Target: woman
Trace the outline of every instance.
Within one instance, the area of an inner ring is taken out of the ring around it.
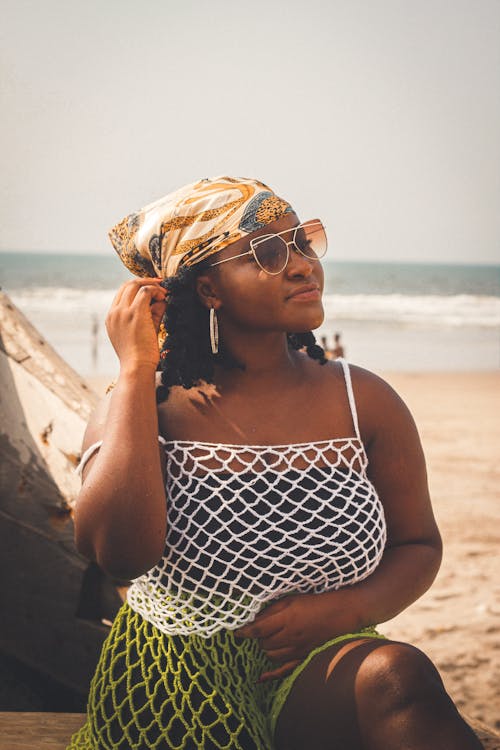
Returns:
[[[84,438],[83,483],[75,514],[76,543],[80,551],[114,576],[135,580],[105,644],[91,688],[87,724],[73,740],[72,748],[272,748],[461,749],[482,747],[451,702],[432,663],[414,647],[384,639],[372,626],[393,617],[427,590],[438,571],[442,546],[429,501],[424,460],[416,429],[406,406],[383,380],[344,361],[327,362],[311,331],[322,323],[323,272],[319,260],[326,249],[326,235],[319,219],[301,224],[292,207],[259,181],[221,177],[189,185],[123,220],[109,235],[123,262],[142,278],[122,285],[107,318],[108,333],[121,363],[117,385],[92,418]],[[160,361],[161,383],[154,376]]]

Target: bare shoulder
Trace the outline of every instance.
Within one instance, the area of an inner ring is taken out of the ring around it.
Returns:
[[[378,375],[364,368],[354,365],[349,366],[361,433],[363,437],[370,441],[382,431],[408,429],[412,431],[415,429],[413,418],[407,406],[403,400],[390,384]]]
[[[357,365],[349,364],[349,369],[351,376],[353,387],[359,397],[366,398],[364,397],[372,398],[376,396],[390,399],[401,400],[397,393],[388,382],[378,375],[371,371]]]
[[[205,385],[198,387],[186,389],[180,386],[172,386],[167,400],[158,404],[158,412],[159,432],[165,439],[178,438],[184,424],[192,419],[206,408],[213,396],[214,387]],[[103,438],[111,400],[112,392],[108,392],[99,402],[91,415],[86,428],[82,445],[82,452]],[[171,434],[173,425],[175,425],[175,434]]]
[[[82,454],[97,443],[104,440],[105,436],[105,430],[111,402],[112,394],[110,390],[98,403],[91,415],[84,434],[81,451]],[[97,456],[97,451],[86,460],[82,473],[82,478],[85,479],[91,466],[92,466]],[[165,470],[165,461],[164,452],[159,445],[161,463],[163,471]],[[157,412],[160,413],[160,405]]]
[[[173,439],[188,439],[192,432],[193,426],[198,424],[213,411],[214,404],[218,397],[217,391],[214,385],[204,383],[187,389],[180,386],[171,387],[167,400],[158,405],[159,432],[166,440]]]
[[[91,415],[87,424],[82,446],[82,450],[85,450],[93,444],[103,439],[105,427],[109,411],[113,391],[111,388],[100,400]],[[181,387],[174,387],[170,389],[170,393],[167,401],[158,404],[158,412],[159,422],[165,421],[165,415],[168,414],[170,419],[171,412],[178,413],[185,410],[184,404],[188,402],[187,391]],[[159,378],[157,378],[157,387],[160,383]],[[160,428],[160,434],[163,434]]]
[[[390,403],[403,404],[402,400],[394,389],[383,378],[360,366],[348,363],[344,360],[339,359],[327,361],[324,365],[318,368],[317,363],[306,357],[305,366],[309,380],[313,385],[315,380],[331,391],[332,388],[339,387],[345,390],[346,386],[344,370],[346,364],[349,371],[358,412],[369,410],[378,411],[378,405],[381,399],[386,408]]]

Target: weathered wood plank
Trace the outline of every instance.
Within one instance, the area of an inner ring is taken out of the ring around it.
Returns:
[[[4,712],[0,714],[0,750],[36,750],[40,749],[55,750],[65,750],[72,734],[80,728],[85,722],[85,714],[37,713]]]
[[[39,713],[4,712],[0,714],[0,750],[35,750],[46,748],[52,750],[65,750],[71,735],[85,723],[85,714]],[[469,724],[473,727],[484,746],[485,750],[500,750],[500,735],[479,722],[468,718]]]
[[[30,373],[70,409],[86,421],[98,399],[87,384],[48,343],[10,299],[6,293],[0,291],[0,348],[9,358],[22,366],[25,371]]]
[[[122,602],[115,589],[103,576],[94,586],[90,597],[86,591],[86,607],[82,607],[82,588],[88,564],[77,552],[74,545],[71,509],[80,487],[80,481],[73,471],[79,453],[86,422],[96,402],[95,397],[79,375],[70,368],[17,309],[5,293],[0,293],[0,588],[2,592],[2,616],[0,620],[0,650],[32,668],[77,691],[85,693],[99,654],[102,642],[108,631],[100,622],[101,618],[111,619]]]

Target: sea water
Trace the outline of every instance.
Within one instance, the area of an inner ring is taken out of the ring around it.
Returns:
[[[500,266],[341,262],[326,260],[325,264],[325,322],[317,332],[317,337],[326,336],[331,347],[335,331],[339,333],[349,361],[376,371],[463,370],[491,370],[500,367]],[[0,286],[64,359],[82,375],[112,375],[117,372],[118,363],[104,327],[106,313],[120,284],[132,277],[115,256],[26,253],[0,253]]]

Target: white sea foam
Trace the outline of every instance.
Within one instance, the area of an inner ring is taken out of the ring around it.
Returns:
[[[35,287],[24,290],[17,290],[10,295],[14,303],[28,315],[27,311],[61,315],[67,314],[98,314],[105,313],[109,308],[116,293],[116,289],[78,289],[62,287]]]
[[[333,320],[348,320],[437,327],[454,327],[469,326],[483,328],[494,328],[500,326],[500,298],[491,296],[455,295],[450,296],[424,295],[417,296],[396,294],[380,295],[324,295],[326,318]]]
[[[465,295],[412,295],[394,294],[380,295],[374,294],[334,295],[328,294],[324,297],[326,320],[363,321],[410,326],[451,327],[462,327],[494,328],[500,326],[500,297]],[[74,319],[79,316],[85,320],[95,315],[103,319],[116,293],[116,289],[76,289],[60,287],[40,287],[27,290],[17,291],[11,295],[14,302],[35,322],[37,316],[57,317],[62,323],[62,318]]]

